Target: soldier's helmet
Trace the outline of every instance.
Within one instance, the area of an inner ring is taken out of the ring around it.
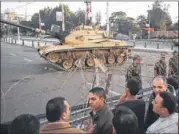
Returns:
[[[136,55],[133,56],[133,60],[137,60],[135,59],[141,60],[141,57],[140,56],[136,54]]]

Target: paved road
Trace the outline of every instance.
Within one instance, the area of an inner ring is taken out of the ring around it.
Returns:
[[[65,96],[68,101],[72,105],[80,104],[85,102],[87,98],[88,90],[90,89],[94,74],[94,70],[79,70],[72,72],[64,72],[56,71],[52,66],[48,64],[37,54],[36,49],[12,44],[1,43],[1,89],[6,96],[2,98],[2,107],[3,121],[10,121],[16,116],[23,113],[39,114],[44,113],[46,104],[48,100],[54,97],[59,96]],[[143,87],[149,87],[152,78],[153,72],[153,64],[158,58],[160,54],[147,52],[136,51],[134,52],[139,54],[143,57],[142,65]],[[132,62],[129,59],[123,66],[119,67],[120,66],[110,68],[113,74],[112,80],[110,88],[113,92],[120,93],[124,92],[125,80],[124,76],[127,66]],[[100,73],[100,85],[103,86],[105,85],[105,75],[102,73]]]

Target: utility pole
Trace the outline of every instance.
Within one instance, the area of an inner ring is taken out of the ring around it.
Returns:
[[[41,31],[41,21],[40,10],[39,13],[39,28]]]
[[[26,6],[25,13],[25,21],[27,21],[27,8]]]
[[[85,19],[85,25],[90,25],[88,24],[92,23],[91,10],[91,1],[85,1],[84,3],[86,4],[86,8]]]
[[[149,24],[148,37],[148,42],[150,39],[150,9],[148,10],[149,12],[148,11],[149,15]],[[148,9],[150,7],[148,4]]]
[[[62,3],[62,31],[64,32],[65,31],[65,27],[64,16],[64,5]]]
[[[18,41],[20,41],[20,32],[19,27],[17,27],[18,35]],[[19,18],[17,16],[17,21],[19,24]]]
[[[41,32],[41,21],[40,10],[39,12],[39,28]],[[41,33],[38,34],[41,35]]]
[[[107,0],[106,11],[106,21],[107,29],[106,29],[108,33],[109,31],[109,2]]]

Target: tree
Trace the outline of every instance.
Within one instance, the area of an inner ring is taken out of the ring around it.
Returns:
[[[137,22],[140,28],[140,34],[139,32],[138,37],[142,38],[143,37],[144,37],[145,32],[143,32],[143,28],[145,28],[147,23],[147,18],[143,15],[139,15],[137,18]]]
[[[125,12],[121,11],[117,12],[113,12],[111,16],[111,17],[112,20],[117,19],[121,19],[119,20],[123,19],[122,20],[126,19],[127,16]]]
[[[39,11],[39,13],[36,13],[32,16],[31,20],[32,22],[32,26],[35,27],[39,27],[39,14],[40,13],[41,22],[42,22],[46,25],[42,28],[45,30],[49,30],[50,29],[52,24],[60,25],[61,27],[62,23],[63,22],[57,22],[56,19],[56,12],[61,12],[62,10],[62,4],[60,4],[54,8],[53,9],[48,7],[43,9]],[[64,9],[64,13],[65,25],[68,30],[68,26],[69,24],[65,21],[68,21],[69,20],[72,13],[69,8],[68,5],[63,5]]]
[[[162,2],[158,1],[155,1],[151,10],[148,10],[148,15],[147,19],[149,24],[149,18],[150,20],[150,26],[154,28],[156,30],[164,30],[168,28],[172,23],[171,18],[168,12],[168,7],[166,7],[162,8]]]
[[[37,13],[35,13],[31,18],[32,23],[32,27],[37,28],[39,27],[39,14]]]
[[[134,18],[130,17],[128,17],[126,13],[121,11],[117,12],[113,12],[110,18],[110,23],[112,23],[111,26],[112,24],[112,29],[116,31],[117,32],[128,35],[130,33],[128,32],[135,33],[139,31],[139,27],[137,23],[136,23]]]
[[[147,22],[147,18],[143,15],[139,15],[137,18],[137,22],[139,25],[141,29],[145,27]]]
[[[172,24],[168,29],[169,30],[174,31],[178,31],[178,22],[176,22]]]

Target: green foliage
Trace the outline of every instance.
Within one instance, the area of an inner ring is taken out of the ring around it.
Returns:
[[[152,27],[156,30],[167,30],[170,25],[172,24],[171,17],[168,12],[167,9],[168,11],[167,7],[162,7],[162,2],[158,1],[155,1],[151,10],[148,10],[148,15],[147,19],[149,24],[149,20],[150,18],[150,23],[151,27]]]
[[[117,12],[113,12],[110,18],[110,22],[116,25],[114,26],[117,27],[113,29],[118,29],[118,31],[117,32],[128,35],[129,32],[135,33],[139,31],[139,27],[137,23],[136,23],[134,18],[130,17],[128,17],[126,13],[121,11]]]

